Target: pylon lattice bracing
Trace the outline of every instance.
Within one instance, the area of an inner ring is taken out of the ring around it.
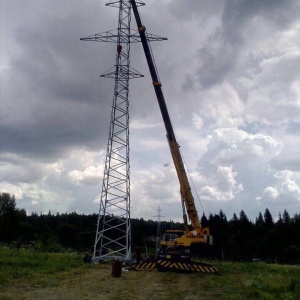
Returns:
[[[92,35],[81,39],[85,41],[107,42],[116,44],[117,46],[114,66],[103,74],[101,77],[110,78],[114,79],[114,90],[107,148],[103,178],[99,212],[93,257],[93,260],[112,259],[118,258],[124,260],[131,260],[131,249],[130,198],[130,173],[129,150],[129,103],[128,99],[129,91],[129,80],[135,78],[144,77],[139,72],[130,67],[130,43],[141,41],[136,30],[131,33],[130,22],[131,24],[131,5],[130,1],[121,0],[115,1],[111,0],[105,5],[118,8],[118,29]],[[165,38],[149,34],[147,38],[153,41],[165,40]],[[139,1],[138,6],[145,4]]]

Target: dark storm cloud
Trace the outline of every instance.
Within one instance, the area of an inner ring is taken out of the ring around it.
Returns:
[[[227,75],[231,77],[231,73],[240,70],[235,70],[240,57],[243,53],[243,47],[249,38],[251,39],[253,32],[247,28],[248,24],[257,22],[261,20],[272,26],[274,31],[286,28],[292,24],[298,16],[300,5],[299,1],[262,1],[257,0],[253,1],[226,1],[225,3],[221,21],[221,27],[211,34],[203,45],[198,49],[198,57],[200,64],[194,75],[188,74],[183,88],[189,89],[195,87],[195,80],[200,83],[202,87],[207,88],[215,84],[221,83]],[[212,19],[216,15],[210,7],[200,6],[198,8],[194,2],[195,10],[190,10],[190,14],[195,14],[195,11],[199,11],[199,17],[209,14]],[[199,10],[207,8],[207,14]],[[199,23],[203,22],[199,20]]]
[[[185,21],[194,18],[200,22],[200,23],[208,21],[212,16],[221,14],[224,6],[223,1],[215,0],[189,0],[188,2],[184,2],[180,0],[174,0],[169,3],[168,8],[173,15],[181,20]],[[191,28],[194,32],[196,28]]]
[[[262,17],[267,18],[271,22],[275,24],[280,28],[286,27],[293,22],[299,17],[299,1],[295,0],[288,0],[284,1],[280,0],[268,0],[260,1],[262,0],[242,1],[234,1],[228,0],[224,6],[223,17],[223,24],[226,25],[225,30],[230,36],[230,32],[234,32],[241,31],[243,28],[236,25],[241,25],[246,22],[251,18],[255,18]]]
[[[40,111],[35,114],[35,120],[34,124],[22,125],[1,125],[1,152],[7,152],[18,153],[27,156],[34,156],[46,159],[55,158],[65,150],[73,146],[86,146],[93,149],[100,145],[95,141],[96,137],[105,136],[107,132],[107,128],[108,118],[104,118],[103,122],[106,122],[105,126],[99,127],[99,113],[102,109],[98,106],[95,106],[94,110],[90,107],[85,107],[79,104],[74,105],[64,105],[56,110],[46,105]]]
[[[7,14],[5,22],[5,27],[15,45],[15,56],[10,56],[5,68],[1,72],[2,90],[1,95],[2,117],[0,122],[1,144],[1,152],[21,153],[26,156],[51,157],[74,145],[95,148],[95,140],[106,139],[111,99],[112,81],[99,78],[99,74],[112,64],[114,56],[109,47],[103,46],[99,56],[99,45],[80,41],[81,37],[87,34],[90,29],[88,19],[86,14],[79,15],[80,10],[73,7],[80,4],[76,1],[66,4],[59,5],[60,9],[55,9],[55,4],[48,11],[34,2],[22,4],[24,11],[29,12],[27,16],[20,15],[16,4],[12,1],[10,6],[6,4]],[[30,6],[35,12],[29,11]],[[15,5],[16,11],[12,12]]]
[[[276,132],[284,113],[288,121],[298,122],[298,65],[296,61],[300,48],[292,43],[299,41],[297,27],[293,28],[293,22],[299,14],[299,1],[277,1],[161,0],[147,0],[140,12],[148,32],[168,37],[168,41],[152,44],[153,53],[160,73],[170,115],[183,150],[193,162],[200,161],[199,172],[205,175],[198,178],[198,190],[207,185],[223,200],[228,196],[229,202],[214,201],[206,203],[213,213],[225,208],[232,212],[247,206],[246,200],[253,199],[267,191],[289,185],[289,175],[283,175],[277,186],[270,167],[277,169],[288,168],[296,172],[299,168],[298,151],[290,152],[292,148],[298,149],[299,140],[295,140],[299,125],[288,127],[285,135]],[[1,159],[0,190],[15,194],[19,205],[29,211],[73,211],[93,213],[98,211],[98,204],[91,204],[95,198],[99,202],[114,84],[113,80],[98,77],[114,65],[116,49],[114,44],[83,42],[80,38],[117,28],[118,9],[105,6],[106,0],[63,0],[7,0],[1,2],[1,95],[0,128]],[[162,205],[179,198],[177,177],[166,167],[160,167],[171,160],[162,121],[142,47],[139,43],[131,45],[131,66],[146,76],[130,82],[130,111],[131,179],[133,211],[136,217],[152,217],[161,199]],[[259,133],[279,141],[284,137],[285,153],[278,157],[274,154],[270,163],[270,150],[258,144],[253,168],[241,166],[251,162],[248,145],[240,143],[236,149],[236,134],[229,142],[211,134],[218,127],[226,138],[226,126],[244,126],[248,127],[242,135],[250,136],[251,132]],[[263,118],[275,125],[272,131],[262,127],[259,121]],[[180,216],[180,205],[175,204],[168,213],[168,218],[174,215]],[[195,88],[188,93],[181,88],[184,83]],[[259,208],[253,204],[250,209],[255,216]],[[292,180],[293,185],[298,189],[300,179]],[[137,27],[132,15],[131,29]],[[262,178],[259,186],[254,183],[258,178]]]

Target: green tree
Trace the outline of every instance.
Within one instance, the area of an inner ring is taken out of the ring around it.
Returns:
[[[283,220],[280,211],[279,213],[278,219],[276,223],[276,224],[280,226],[283,224]]]
[[[0,240],[5,241],[10,238],[10,234],[11,234],[10,230],[13,224],[12,219],[15,212],[16,203],[14,194],[12,197],[9,193],[0,193]]]
[[[285,263],[294,264],[298,262],[299,262],[300,258],[300,248],[294,245],[290,245],[284,249],[284,261]]]
[[[223,211],[221,210],[220,209],[219,216],[222,221],[223,221],[227,222],[227,218]]]
[[[283,220],[282,220],[285,225],[289,224],[289,223],[291,219],[289,214],[286,209],[285,211],[284,209],[283,216]]]
[[[263,225],[264,224],[264,220],[262,215],[260,211],[259,214],[258,218],[256,218],[256,220],[255,224],[258,225]]]
[[[271,228],[273,226],[274,222],[271,214],[269,210],[268,209],[267,207],[264,214],[264,221],[265,225],[267,228]]]
[[[244,210],[241,210],[240,215],[239,221],[238,225],[240,230],[244,230],[248,229],[251,224],[251,223],[248,218]]]
[[[249,221],[249,220],[245,212],[243,211],[245,210],[241,210],[240,215],[240,221],[243,222],[248,223]]]
[[[238,222],[238,219],[236,213],[234,213],[232,219],[229,221],[234,222],[236,222],[234,223]]]
[[[57,234],[59,238],[61,244],[68,247],[74,247],[76,243],[75,238],[76,231],[76,227],[72,225],[68,224],[62,224],[58,227],[57,232]]]
[[[201,218],[201,223],[202,227],[207,227],[208,225],[208,220],[204,213],[203,214]]]

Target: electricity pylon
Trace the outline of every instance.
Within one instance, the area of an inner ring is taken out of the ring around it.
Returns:
[[[99,212],[95,242],[94,247],[93,260],[116,259],[126,260],[131,260],[131,239],[130,206],[131,202],[130,195],[130,172],[129,149],[129,79],[144,77],[139,72],[130,67],[130,43],[140,42],[140,37],[137,31],[130,28],[131,18],[131,2],[123,0],[111,0],[105,5],[118,8],[118,25],[117,29],[93,35],[80,39],[86,41],[106,42],[116,44],[115,65],[110,69],[104,73],[101,77],[114,79],[114,91],[105,163]],[[146,37],[151,41],[158,41],[167,39],[150,34]],[[144,3],[137,1],[138,6],[144,5]]]

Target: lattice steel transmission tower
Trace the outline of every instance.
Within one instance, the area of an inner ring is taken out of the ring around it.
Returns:
[[[102,77],[114,79],[114,91],[105,164],[100,202],[99,214],[95,242],[94,247],[93,260],[114,259],[131,260],[131,254],[130,194],[130,173],[129,150],[129,103],[128,99],[129,89],[129,80],[135,78],[144,77],[139,72],[130,67],[130,44],[136,42],[140,42],[140,37],[137,30],[131,30],[130,26],[131,20],[131,2],[123,0],[111,0],[105,5],[118,8],[118,25],[117,29],[93,35],[80,39],[86,41],[107,42],[117,44],[116,48],[115,65],[101,76]],[[147,39],[151,41],[158,41],[167,39],[154,35],[148,34]],[[138,6],[144,5],[144,3],[137,1]]]

